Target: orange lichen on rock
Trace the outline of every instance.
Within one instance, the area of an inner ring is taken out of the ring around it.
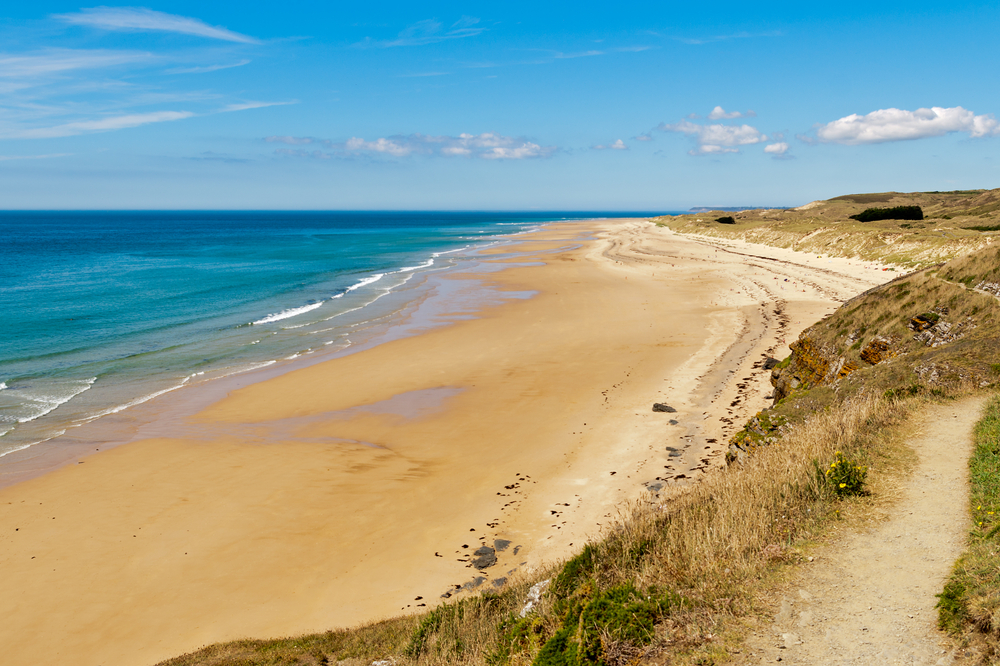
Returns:
[[[860,355],[863,360],[872,365],[875,365],[896,355],[892,350],[892,341],[888,339],[880,337],[876,337],[861,351]]]

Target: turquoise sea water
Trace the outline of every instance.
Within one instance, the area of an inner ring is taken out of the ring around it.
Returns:
[[[602,217],[646,216],[651,213],[616,213],[250,212],[0,212],[0,456],[60,435],[66,429],[124,409],[181,386],[242,372],[296,356],[347,347],[365,330],[387,320],[416,297],[430,275],[468,262],[475,250],[548,221]]]

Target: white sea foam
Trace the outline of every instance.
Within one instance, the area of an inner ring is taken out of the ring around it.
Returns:
[[[460,252],[467,249],[472,246],[463,246],[465,247],[445,251],[433,252],[431,256],[435,258],[442,256],[442,255]]]
[[[49,438],[35,442],[30,443],[22,445],[0,453],[0,458],[5,456],[28,448],[32,446],[54,438],[60,436],[66,432],[63,430]]]
[[[275,322],[306,313],[316,309],[323,305],[323,301],[296,308],[284,310],[278,313],[271,314],[259,320],[252,322],[253,325],[258,325]]]
[[[3,390],[7,388],[7,387],[6,383],[2,382],[0,382],[0,390]]]
[[[422,264],[416,266],[404,267],[394,272],[399,273],[409,272],[433,266],[434,262],[433,257]]]
[[[27,400],[23,405],[30,413],[17,418],[17,423],[24,423],[32,421],[51,412],[76,396],[90,389],[97,377],[86,380],[73,381],[63,385],[48,386],[43,389],[46,393],[35,393],[31,391],[25,391],[20,396]],[[58,389],[65,389],[57,393],[53,393]]]
[[[302,355],[298,353],[295,353],[290,356],[285,358],[284,360],[293,360],[300,357]]]
[[[182,380],[180,384],[148,394],[121,405],[116,406],[100,412],[89,417],[80,423],[85,423],[104,416],[120,412],[128,408],[141,404],[161,395],[168,393],[181,388],[187,384],[190,379],[197,375],[189,375]]]
[[[343,292],[334,296],[333,298],[339,298],[350,292],[370,284],[372,284],[384,277],[385,273],[380,273],[364,278],[348,288]]]

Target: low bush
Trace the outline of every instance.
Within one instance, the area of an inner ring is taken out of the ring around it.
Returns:
[[[898,206],[890,208],[869,208],[858,214],[850,216],[850,219],[866,222],[882,220],[923,220],[924,216],[922,210],[919,206]]]

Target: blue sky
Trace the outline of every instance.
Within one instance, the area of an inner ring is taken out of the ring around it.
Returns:
[[[6,3],[0,15],[0,208],[472,209],[477,210],[679,210],[701,205],[794,205],[851,192],[967,189],[1000,187],[1000,84],[1000,11],[995,4],[845,3],[344,3],[163,2],[124,6],[58,2]]]

